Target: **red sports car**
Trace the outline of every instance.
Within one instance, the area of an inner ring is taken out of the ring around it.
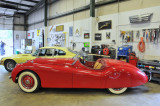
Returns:
[[[128,87],[133,87],[145,84],[148,80],[146,74],[139,69],[134,66],[122,61],[102,58],[97,60],[96,62],[92,62],[86,61],[81,58],[77,55],[75,57],[70,59],[50,58],[37,58],[33,60],[28,61],[25,63],[21,64],[17,64],[13,71],[12,72],[11,77],[13,81],[13,82],[18,83],[20,88],[25,92],[33,92],[39,89],[39,87],[46,88],[91,88],[106,89],[106,88],[111,92],[115,94],[120,94],[126,91]]]

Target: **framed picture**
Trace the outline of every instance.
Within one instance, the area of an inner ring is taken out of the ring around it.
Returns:
[[[96,33],[95,35],[95,39],[96,41],[100,41],[102,37],[102,34],[100,33]]]
[[[112,21],[110,19],[109,21],[99,22],[98,24],[98,28],[99,30],[112,29]]]
[[[64,25],[59,25],[61,26],[56,26],[56,32],[64,31]]]
[[[110,32],[106,32],[106,39],[110,39],[111,32],[110,34]]]
[[[89,39],[90,37],[89,33],[84,33],[84,39]]]

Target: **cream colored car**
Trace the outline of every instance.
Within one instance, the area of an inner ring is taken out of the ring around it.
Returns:
[[[76,54],[70,50],[66,49],[68,48],[60,47],[43,47],[39,49],[34,53],[32,54],[21,54],[13,55],[9,57],[6,57],[2,58],[0,62],[1,62],[1,65],[4,65],[5,69],[10,72],[12,71],[17,63],[23,63],[27,61],[28,60],[32,60],[38,57],[47,58],[71,58],[75,56]]]

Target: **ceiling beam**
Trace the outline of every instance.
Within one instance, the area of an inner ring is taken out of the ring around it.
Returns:
[[[40,0],[42,1],[38,1],[40,2],[38,3],[25,14],[28,15],[32,13],[34,11],[40,6],[44,4],[45,0]]]
[[[25,4],[18,3],[9,1],[1,0],[0,2],[12,4],[16,5],[23,6],[31,8],[35,6],[33,6]]]
[[[29,0],[22,0],[25,1],[35,3],[39,3],[39,1]]]
[[[53,0],[47,3],[50,5],[56,2],[57,1],[59,0]]]
[[[15,12],[15,14],[20,15],[25,15],[25,13],[21,12]]]
[[[3,16],[5,16],[7,18],[12,18],[13,17],[20,18],[20,16],[13,15],[1,14],[0,13],[0,17]]]
[[[28,9],[24,9],[20,8],[17,7],[12,5],[0,4],[0,7],[10,9],[19,10],[26,11],[30,11]]]

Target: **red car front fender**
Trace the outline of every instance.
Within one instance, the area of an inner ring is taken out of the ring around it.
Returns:
[[[107,68],[107,72],[106,70],[103,75],[105,76],[103,76],[105,79],[105,85],[104,83],[105,88],[116,88],[129,87],[133,87],[145,84],[148,80],[146,75],[137,68],[131,67],[117,66],[113,66],[115,67],[112,67],[108,69]]]

